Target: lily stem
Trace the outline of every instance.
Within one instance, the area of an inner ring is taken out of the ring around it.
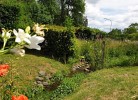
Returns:
[[[7,40],[5,38],[2,49],[0,50],[4,50],[7,42]]]

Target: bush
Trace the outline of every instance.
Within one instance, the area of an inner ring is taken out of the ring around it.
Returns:
[[[138,40],[138,33],[131,33],[133,34],[129,34],[127,37],[128,39],[133,40]]]
[[[45,40],[46,40],[45,43],[45,47],[43,49],[45,53],[46,54],[52,57],[54,57],[60,60],[65,62],[67,61],[69,57],[74,55],[74,36],[72,32],[70,31],[64,30],[66,31],[56,31],[49,29],[50,30],[46,33]]]
[[[95,28],[83,27],[78,29],[77,30],[75,34],[77,38],[82,39],[89,40],[102,39],[106,34],[106,33],[100,30]]]
[[[11,29],[16,27],[17,22],[19,15],[20,10],[18,6],[13,5],[13,6],[2,4],[0,4],[0,28],[4,27],[7,28]]]
[[[92,32],[92,29],[90,28],[84,27],[86,28],[79,28],[76,32],[75,34],[77,38],[84,39],[95,39],[96,38],[96,34]]]

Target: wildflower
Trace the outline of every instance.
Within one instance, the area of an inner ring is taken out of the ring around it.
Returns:
[[[31,36],[27,33],[25,33],[23,29],[18,29],[18,33],[14,28],[13,32],[16,37],[15,42],[20,43],[24,41],[29,44],[30,44],[30,42],[28,38]]]
[[[25,54],[25,50],[24,49],[16,48],[12,48],[14,49],[10,49],[10,52],[14,54],[19,55],[23,57]]]
[[[44,40],[44,38],[40,36],[33,35],[29,40],[32,42],[30,44],[25,46],[26,47],[29,49],[32,49],[41,50],[41,48],[38,44],[43,42]]]
[[[7,74],[9,69],[9,65],[7,64],[4,64],[0,65],[0,76],[3,76]]]
[[[12,100],[28,100],[28,98],[24,95],[19,95],[21,96],[16,97],[18,96],[12,96]]]

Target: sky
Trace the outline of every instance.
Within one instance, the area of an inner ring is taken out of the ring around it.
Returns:
[[[115,28],[122,29],[127,28],[131,23],[135,23],[137,22],[138,24],[138,0],[86,0],[86,10],[85,15],[87,16],[88,22],[88,26],[94,28],[98,28],[104,31],[108,32],[112,29]]]

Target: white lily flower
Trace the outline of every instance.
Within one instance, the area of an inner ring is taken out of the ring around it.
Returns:
[[[43,42],[44,40],[44,38],[40,36],[33,35],[29,40],[31,41],[31,44],[24,46],[28,48],[28,49],[32,49],[41,50],[41,48],[38,44]]]
[[[31,36],[27,33],[25,33],[23,29],[18,29],[18,33],[14,28],[13,33],[14,33],[16,37],[15,42],[16,42],[20,43],[24,41],[29,44],[31,43],[29,39]]]
[[[18,48],[14,48],[10,50],[10,52],[16,55],[20,55],[21,57],[25,56],[25,50],[23,49]]]
[[[1,50],[4,50],[7,42],[8,40],[11,36],[11,34],[12,30],[8,30],[8,31],[4,28],[2,28],[2,36],[3,42],[3,46]]]
[[[8,39],[11,37],[11,30],[7,31],[3,28],[2,29],[2,37]]]
[[[43,28],[46,26],[44,25],[40,25],[40,27],[38,23],[34,25],[33,29],[37,35],[41,36],[45,36],[44,29],[49,30],[47,28]]]

